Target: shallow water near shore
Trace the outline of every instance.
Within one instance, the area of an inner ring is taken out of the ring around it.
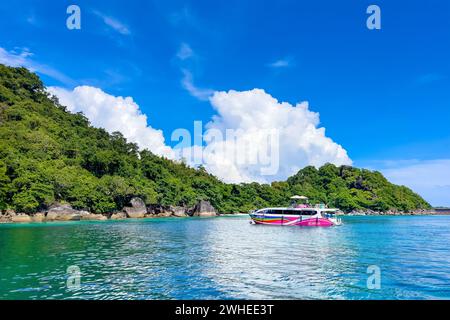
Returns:
[[[209,218],[171,218],[94,222],[73,222],[0,225],[0,299],[440,299],[450,299],[450,216],[365,216],[343,217],[343,226],[327,228],[286,227],[251,225],[247,216]],[[367,267],[377,265],[381,272],[381,289],[367,289]],[[67,288],[68,273],[66,269],[75,265],[81,270],[80,287]]]

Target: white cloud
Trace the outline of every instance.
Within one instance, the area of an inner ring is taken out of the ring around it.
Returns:
[[[275,68],[284,68],[292,66],[292,60],[288,58],[284,58],[286,59],[281,59],[273,62],[267,65],[270,67]]]
[[[93,11],[93,13],[102,19],[105,24],[117,32],[123,35],[130,35],[131,33],[128,27],[123,23],[115,18],[112,17],[104,14],[98,11]]]
[[[36,72],[50,77],[67,85],[74,85],[75,81],[57,70],[51,67],[36,62],[32,59],[33,55],[28,49],[12,50],[9,51],[1,47],[0,48],[0,63],[13,67],[24,67],[28,69],[32,72]]]
[[[214,90],[207,88],[203,88],[199,87],[194,84],[193,75],[189,68],[181,67],[180,69],[183,75],[181,82],[182,87],[189,92],[190,95],[202,101],[206,101],[214,94]],[[187,60],[197,57],[194,52],[192,48],[186,43],[181,43],[180,47],[176,55],[176,57],[182,65],[186,65]]]
[[[142,113],[139,107],[131,97],[123,97],[110,95],[98,88],[87,86],[78,86],[72,90],[68,90],[57,87],[49,87],[48,91],[58,97],[61,104],[67,106],[71,112],[83,112],[94,126],[103,128],[110,132],[119,131],[130,141],[138,144],[142,148],[147,148],[156,154],[172,158],[173,154],[172,149],[165,145],[164,137],[161,130],[157,130],[148,125],[146,115]]]
[[[239,137],[235,140],[227,138],[223,141],[212,141],[206,144],[205,149],[215,150],[212,152],[207,152],[203,159],[207,170],[227,182],[248,182],[252,181],[267,182],[284,179],[308,165],[320,166],[328,162],[338,165],[348,165],[352,163],[345,150],[325,135],[325,129],[319,127],[319,114],[309,111],[307,102],[303,102],[294,106],[286,102],[279,102],[261,89],[254,89],[249,91],[241,91],[215,92],[210,101],[217,113],[207,125],[207,129],[213,132],[218,131],[224,133],[229,129],[239,132]],[[278,132],[278,146],[270,151],[279,152],[268,162],[237,161],[237,157],[245,153],[249,156],[255,156],[254,150],[266,142],[267,135],[263,134],[272,131]],[[269,175],[263,175],[261,169],[268,167],[268,163],[273,160],[279,161],[277,170]]]
[[[207,100],[212,96],[214,92],[212,89],[202,88],[195,86],[193,82],[193,78],[192,74],[189,70],[185,69],[182,69],[183,77],[181,82],[184,89],[185,89],[193,96],[200,100]]]
[[[438,159],[436,160],[418,160],[394,161],[384,162],[378,165],[382,169],[378,169],[393,183],[407,186],[422,196],[434,206],[450,206],[450,159]]]
[[[29,60],[29,59],[32,55],[32,53],[27,49],[23,49],[19,52],[12,50],[13,51],[8,51],[3,48],[0,47],[0,63],[13,67],[29,67],[31,64]]]
[[[177,57],[181,60],[185,60],[191,58],[194,54],[194,53],[191,47],[186,43],[182,43],[177,53]]]

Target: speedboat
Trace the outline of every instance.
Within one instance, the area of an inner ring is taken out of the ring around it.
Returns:
[[[318,226],[325,227],[341,225],[342,223],[341,219],[335,216],[339,209],[327,208],[323,205],[318,205],[312,206],[306,203],[298,205],[294,204],[289,207],[265,208],[254,211],[249,214],[254,224],[278,225],[285,226]],[[298,199],[307,200],[307,198],[303,196],[294,196],[290,199]]]

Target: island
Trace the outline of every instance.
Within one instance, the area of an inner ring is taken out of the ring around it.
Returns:
[[[313,202],[339,208],[345,213],[360,214],[428,214],[434,212],[431,206],[420,196],[407,187],[392,184],[379,172],[347,166],[338,166],[326,164],[319,168],[311,166],[305,167],[285,181],[277,181],[270,184],[248,183],[235,184],[225,183],[207,172],[204,167],[193,168],[180,161],[171,160],[154,154],[148,150],[140,150],[136,144],[128,142],[120,132],[108,133],[105,129],[93,127],[82,113],[71,114],[65,106],[61,105],[56,97],[49,94],[39,77],[25,68],[14,68],[0,65],[0,222],[64,221],[71,220],[99,220],[172,216],[179,217],[202,216],[214,216],[220,214],[245,213],[258,208],[288,205],[290,195],[303,194]]]

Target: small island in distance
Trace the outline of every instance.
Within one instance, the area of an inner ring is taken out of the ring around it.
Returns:
[[[286,180],[265,184],[254,183],[228,184],[221,181],[202,168],[192,168],[179,161],[174,161],[158,156],[147,150],[140,150],[136,144],[130,143],[118,131],[110,134],[103,129],[93,127],[82,113],[72,114],[53,97],[49,95],[38,76],[24,68],[12,68],[0,64],[0,222],[19,222],[69,220],[77,219],[98,220],[166,216],[195,216],[240,213],[263,207],[288,205],[289,197],[295,194],[305,195],[313,202],[339,208],[346,213],[387,214],[427,214],[435,212],[430,204],[409,188],[392,184],[379,172],[347,166],[324,165],[318,169],[309,165]]]

